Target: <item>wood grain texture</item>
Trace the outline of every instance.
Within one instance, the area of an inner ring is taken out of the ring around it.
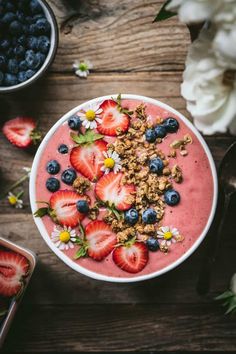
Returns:
[[[62,71],[71,72],[73,60],[81,59],[79,60],[88,59],[93,63],[93,71],[153,71],[157,70],[168,71],[183,70],[188,45],[190,41],[189,33],[185,25],[180,23],[177,18],[173,18],[165,22],[157,23],[153,23],[154,18],[163,1],[143,0],[114,0],[110,1],[102,0],[85,0],[63,1],[51,0],[49,1],[57,17],[60,34],[60,42],[56,59],[52,69],[54,71]]]
[[[203,298],[196,294],[195,287],[206,247],[206,239],[195,253],[178,268],[159,278],[144,282],[131,284],[115,284],[92,280],[71,270],[51,252],[39,234],[31,215],[26,182],[24,186],[25,209],[21,210],[12,209],[5,199],[0,201],[0,224],[1,236],[33,250],[38,254],[38,263],[6,342],[3,351],[19,353],[30,352],[77,352],[160,351],[174,352],[191,351],[215,351],[236,352],[236,329],[234,317],[224,317],[222,308],[213,301],[213,297],[226,289],[231,275],[235,272],[235,255],[236,240],[233,233],[236,228],[236,197],[232,200],[223,235],[219,254],[213,270],[211,292]],[[35,85],[24,91],[13,95],[0,96],[0,123],[19,115],[29,115],[39,120],[39,125],[44,134],[65,113],[82,102],[103,95],[119,93],[133,93],[156,98],[172,106],[191,119],[185,107],[185,102],[180,95],[180,87],[186,54],[190,40],[187,28],[175,18],[159,23],[151,23],[163,1],[141,0],[48,0],[57,17],[60,34],[58,53],[49,73]],[[0,133],[0,187],[1,191],[23,174],[22,166],[31,166],[35,150],[23,151],[11,146]],[[226,150],[235,138],[227,134],[205,138],[218,165]],[[81,80],[72,73],[72,62],[77,59],[90,59],[95,67],[87,80]]]

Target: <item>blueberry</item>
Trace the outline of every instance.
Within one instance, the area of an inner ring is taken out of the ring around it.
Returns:
[[[3,83],[4,79],[4,73],[0,71],[0,85]]]
[[[25,22],[25,16],[23,12],[18,10],[16,13],[16,16],[19,21],[23,23]]]
[[[157,220],[157,214],[155,210],[151,208],[149,208],[145,210],[142,215],[142,221],[147,224],[154,224]]]
[[[24,57],[25,53],[25,48],[21,45],[17,44],[19,45],[16,45],[13,51],[14,54],[16,58],[20,58]]]
[[[77,209],[80,213],[87,214],[89,211],[89,206],[87,201],[85,200],[78,200],[76,204]]]
[[[156,158],[154,158],[149,161],[149,168],[152,173],[161,174],[164,167],[163,161],[158,157]]]
[[[14,12],[15,12],[16,9],[15,8],[14,4],[12,4],[12,3],[8,1],[5,5],[5,11]]]
[[[146,244],[149,250],[153,252],[157,251],[159,248],[159,243],[157,239],[152,237],[149,237],[146,242]]]
[[[28,67],[27,64],[27,62],[25,60],[21,60],[23,61],[20,61],[19,66],[19,70],[22,71],[26,71]]]
[[[50,24],[47,20],[46,18],[42,18],[38,19],[35,25],[36,26],[36,30],[38,34],[45,34],[49,33],[51,28]]]
[[[47,179],[46,184],[46,188],[51,192],[57,192],[55,191],[59,190],[60,186],[60,184],[59,180],[54,177],[51,177]]]
[[[134,225],[138,220],[139,215],[137,210],[133,208],[131,209],[130,209],[126,211],[124,216],[125,222],[126,222],[131,225]]]
[[[178,122],[175,118],[171,117],[169,117],[165,119],[163,124],[164,124],[165,127],[168,133],[173,133],[177,131],[179,127],[179,123]]]
[[[26,43],[26,44],[28,48],[33,50],[37,50],[38,45],[38,41],[37,37],[33,36],[29,36],[28,38],[27,36]]]
[[[147,141],[151,143],[155,142],[157,137],[154,129],[147,129],[145,133],[145,137]]]
[[[23,32],[25,35],[32,34],[30,31],[30,25],[26,24],[24,24],[23,27]]]
[[[21,83],[27,80],[28,79],[25,71],[21,71],[19,72],[17,77],[19,82]]]
[[[17,60],[15,59],[9,59],[7,66],[7,69],[9,73],[13,74],[17,74],[19,69]]]
[[[0,55],[0,69],[5,69],[7,61],[6,62],[6,58],[5,55],[1,54]]]
[[[46,36],[39,36],[38,39],[38,50],[43,53],[46,54],[47,54],[50,48],[50,41],[48,37]]]
[[[9,28],[10,33],[13,35],[21,35],[23,32],[23,27],[21,23],[19,21],[15,20],[14,21],[10,23]]]
[[[9,24],[15,20],[16,16],[13,12],[7,12],[2,18],[2,22],[5,24]]]
[[[26,37],[23,33],[21,36],[17,38],[17,44],[19,44],[23,46],[25,46],[26,42]]]
[[[8,58],[12,58],[14,55],[13,49],[11,46],[6,52],[6,57]]]
[[[68,149],[67,145],[63,144],[61,144],[60,146],[59,144],[58,151],[59,153],[64,154],[68,153]]]
[[[25,59],[28,67],[30,69],[37,69],[40,65],[40,63],[39,58],[37,58],[33,50],[27,50],[25,55]]]
[[[29,69],[26,71],[26,75],[27,79],[29,79],[33,76],[35,75],[36,71],[34,70]]]
[[[33,22],[37,21],[39,19],[45,18],[44,14],[42,13],[38,14],[37,14],[32,17],[33,18]]]
[[[74,115],[68,119],[68,123],[69,127],[73,130],[79,130],[81,126],[82,123],[80,119],[77,115]]]
[[[34,23],[32,25],[31,23],[28,27],[28,33],[32,35],[35,35],[37,31],[36,32],[36,27]]]
[[[173,206],[177,205],[180,201],[180,195],[177,191],[172,189],[173,190],[167,190],[164,194],[164,199],[166,203],[167,204],[171,206]]]
[[[29,5],[30,7],[31,13],[34,14],[42,13],[43,11],[41,6],[37,0],[31,0]]]
[[[39,52],[38,51],[35,55],[37,59],[40,63],[40,66],[44,63],[46,58],[45,54]]]
[[[166,129],[164,125],[158,125],[155,127],[155,131],[157,138],[164,138],[166,135],[167,134]]]
[[[6,73],[5,76],[4,81],[4,85],[6,86],[10,86],[17,85],[18,81],[17,76],[10,73]]]
[[[35,21],[33,16],[26,16],[25,18],[25,22],[29,24],[33,24]]]
[[[70,168],[66,170],[62,173],[61,178],[64,183],[68,185],[72,185],[77,176],[75,170],[71,168]]]
[[[50,160],[47,164],[46,169],[48,173],[53,175],[57,174],[60,170],[60,167],[59,163],[55,160]]]
[[[9,40],[10,39],[4,38],[0,40],[0,50],[5,51],[10,47],[11,43],[11,41]]]

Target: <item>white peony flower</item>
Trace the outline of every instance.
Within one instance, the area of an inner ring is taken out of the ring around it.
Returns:
[[[209,31],[203,30],[198,38],[190,47],[189,53],[186,62],[186,68],[183,76],[184,80],[181,86],[181,92],[183,96],[187,101],[187,108],[193,116],[196,127],[205,134],[213,134],[216,132],[226,132],[227,128],[230,127],[232,131],[235,127],[235,122],[233,122],[236,115],[235,101],[236,99],[236,85],[235,81],[230,83],[225,83],[224,78],[224,69],[217,64],[217,60],[211,47],[211,41],[214,36],[214,30]]]

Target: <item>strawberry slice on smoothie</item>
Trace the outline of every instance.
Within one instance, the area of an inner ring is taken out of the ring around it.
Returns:
[[[69,190],[60,190],[54,193],[53,193],[51,197],[49,202],[50,208],[49,215],[53,218],[59,223],[64,226],[73,227],[77,226],[80,221],[85,217],[85,214],[79,212],[76,205],[79,200],[84,200],[88,201],[88,196],[82,196],[73,191]]]
[[[127,210],[131,207],[132,203],[128,202],[128,198],[133,196],[132,195],[135,191],[135,187],[133,184],[129,184],[123,185],[121,182],[123,175],[122,173],[117,173],[111,172],[102,176],[96,184],[95,188],[95,192],[97,196],[101,201],[106,202],[110,205],[114,205],[118,210]]]
[[[98,124],[97,129],[99,133],[110,136],[116,136],[118,135],[117,131],[124,132],[128,130],[130,120],[127,114],[123,113],[118,110],[118,105],[116,101],[109,99],[111,100],[105,100],[99,107],[103,110],[100,116],[101,121],[102,122]]]
[[[29,268],[29,263],[27,259],[23,256],[17,253],[9,251],[0,250],[0,295],[6,297],[10,297],[18,294],[23,286],[23,278],[28,274]]]
[[[114,249],[113,254],[112,253],[114,263],[120,268],[125,271],[131,273],[137,273],[144,269],[148,261],[148,251],[147,247],[144,243],[131,240],[126,243],[126,244],[118,246],[118,247]]]
[[[104,157],[103,152],[106,152],[107,148],[107,143],[103,140],[98,140],[90,144],[78,146],[72,149],[70,157],[70,161],[73,167],[84,176],[88,178],[91,181],[95,181],[99,179],[103,175],[103,171],[100,170],[103,164]]]

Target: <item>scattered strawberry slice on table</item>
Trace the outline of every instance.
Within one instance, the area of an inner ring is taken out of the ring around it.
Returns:
[[[100,117],[102,121],[98,124],[97,129],[99,133],[110,136],[117,136],[117,129],[121,130],[120,131],[120,132],[124,132],[128,130],[130,120],[128,115],[119,111],[118,109],[118,105],[116,101],[109,99],[111,100],[105,100],[100,106],[100,107],[103,111],[100,116]]]
[[[144,243],[131,240],[132,241],[128,241],[125,245],[121,245],[114,249],[112,256],[113,256],[113,260],[118,267],[127,272],[132,273],[137,273],[144,269],[148,261],[148,251],[147,247]]]
[[[28,274],[29,268],[29,263],[27,259],[23,256],[17,253],[9,251],[0,250],[0,295],[7,297],[11,297],[12,296],[17,295],[23,286],[23,278]]]
[[[87,245],[87,252],[89,256],[95,260],[100,261],[110,254],[114,247],[116,243],[116,235],[111,229],[109,225],[104,222],[100,220],[95,220],[97,221],[93,221],[86,225],[85,230]]]
[[[76,204],[78,200],[88,200],[88,196],[82,196],[73,191],[69,190],[60,190],[54,193],[53,193],[50,199],[49,203],[51,211],[49,212],[52,217],[56,219],[57,222],[64,226],[73,227],[77,226],[80,221],[85,217],[85,214],[79,213],[77,209]]]
[[[131,196],[131,193],[135,191],[135,186],[131,184],[122,185],[121,182],[123,175],[122,173],[117,173],[111,172],[102,176],[96,184],[95,188],[95,192],[97,196],[101,201],[106,202],[110,205],[114,205],[118,210],[127,210],[133,205],[127,202],[127,198]]]
[[[91,181],[95,181],[103,175],[101,168],[103,164],[104,157],[103,152],[107,152],[107,143],[103,140],[98,140],[90,144],[78,146],[72,149],[70,156],[70,161],[73,167],[84,176],[86,177]]]
[[[41,140],[41,134],[37,131],[36,130],[36,123],[32,118],[28,117],[17,117],[6,122],[3,127],[2,131],[6,138],[14,145],[20,148],[26,148],[30,146],[30,145],[34,143],[34,144]]]

